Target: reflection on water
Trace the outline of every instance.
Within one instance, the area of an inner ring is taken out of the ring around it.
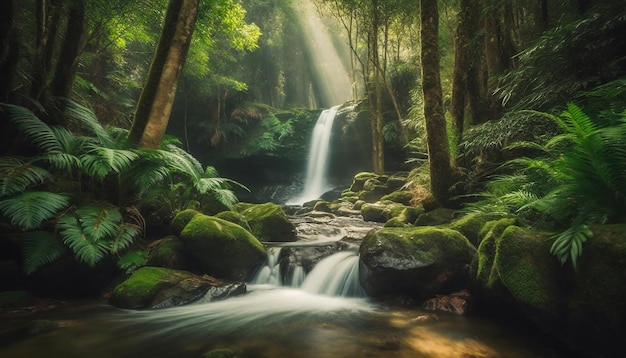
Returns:
[[[237,357],[515,357],[563,357],[550,347],[542,346],[536,340],[492,323],[444,314],[434,314],[418,310],[394,309],[374,304],[365,299],[322,296],[294,289],[265,285],[250,287],[251,294],[222,301],[154,311],[130,311],[115,309],[107,305],[91,306],[82,309],[56,313],[51,319],[61,320],[63,328],[0,348],[0,357],[198,357],[213,349],[227,348],[236,353]],[[2,321],[2,329],[16,322]]]

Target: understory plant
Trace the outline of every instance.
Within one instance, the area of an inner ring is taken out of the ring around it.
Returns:
[[[169,142],[157,150],[135,149],[125,146],[126,131],[113,128],[105,129],[99,123],[93,112],[75,103],[69,103],[65,109],[66,126],[50,125],[43,122],[31,111],[23,107],[0,103],[0,115],[4,128],[15,133],[14,142],[0,159],[0,224],[3,234],[0,239],[17,239],[23,252],[24,271],[29,275],[42,266],[59,258],[68,251],[79,261],[94,266],[108,256],[117,258],[120,268],[127,270],[145,263],[146,257],[141,251],[133,249],[145,226],[144,214],[140,210],[142,201],[152,192],[170,190],[181,183],[196,191],[198,196],[209,195],[228,206],[236,202],[236,198],[229,189],[227,179],[215,177],[210,169],[205,169],[190,155]],[[211,172],[213,177],[207,178],[206,172]]]
[[[575,269],[578,259],[583,251],[583,243],[594,235],[588,225],[625,222],[626,204],[624,200],[626,193],[626,112],[612,112],[609,122],[606,115],[591,118],[576,105],[568,103],[567,110],[559,116],[536,112],[532,114],[548,117],[558,125],[562,132],[541,145],[536,142],[517,142],[510,147],[530,149],[543,154],[532,158],[526,157],[509,160],[504,166],[512,170],[509,174],[500,176],[491,181],[480,202],[468,206],[467,210],[496,212],[502,215],[515,215],[529,224],[541,224],[556,231],[551,251],[563,265],[569,260]]]

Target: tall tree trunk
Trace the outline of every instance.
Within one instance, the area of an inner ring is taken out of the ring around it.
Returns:
[[[47,86],[47,80],[50,73],[55,42],[60,20],[62,0],[36,0],[36,35],[35,52],[31,77],[30,97],[35,100],[40,100],[42,94]]]
[[[372,0],[372,27],[370,30],[370,38],[369,42],[371,67],[373,71],[374,101],[374,113],[371,124],[372,132],[372,142],[373,146],[372,161],[374,172],[384,174],[384,144],[383,127],[382,104],[382,78],[378,39],[380,21],[378,5],[378,0]]]
[[[185,63],[198,12],[199,0],[170,0],[167,11],[163,28],[154,58],[150,67],[146,84],[141,94],[129,136],[129,141],[141,148],[159,148],[164,137],[176,92],[178,81]]]
[[[9,102],[9,98],[11,93],[11,86],[12,80],[19,58],[19,46],[14,29],[14,17],[15,9],[13,0],[2,0],[0,3],[0,102]]]
[[[431,185],[431,192],[439,204],[444,205],[449,201],[449,191],[453,178],[453,172],[451,164],[443,105],[442,91],[440,77],[440,55],[438,45],[438,13],[437,0],[421,0],[421,57],[423,98],[427,137]]]
[[[75,0],[72,4],[69,13],[65,37],[56,69],[55,75],[51,86],[52,94],[57,97],[65,98],[69,97],[72,88],[78,65],[81,41],[83,35],[85,30],[85,0]]]

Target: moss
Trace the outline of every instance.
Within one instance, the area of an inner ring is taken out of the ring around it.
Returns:
[[[438,208],[436,209],[422,213],[416,220],[414,223],[415,226],[435,226],[445,224],[450,222],[453,218],[454,210],[443,208]]]
[[[297,239],[294,225],[289,220],[280,206],[272,203],[265,203],[263,204],[249,204],[244,206],[238,205],[235,206],[236,210],[244,216],[248,223],[253,234],[262,241],[278,241],[282,242],[289,241],[294,241]]]
[[[215,217],[231,222],[238,225],[251,232],[251,229],[247,221],[244,216],[239,213],[232,211],[224,211],[215,215]]]
[[[362,216],[365,221],[370,221],[383,223],[387,221],[393,217],[391,210],[391,206],[380,203],[370,204],[366,203],[361,206],[360,212]]]
[[[112,295],[112,299],[114,302],[125,302],[124,306],[130,308],[141,308],[145,307],[155,294],[166,286],[171,286],[174,277],[178,275],[177,271],[164,268],[154,267],[143,267],[138,270],[129,278],[117,286]]]
[[[475,213],[471,213],[461,217],[461,218],[454,220],[448,227],[463,233],[470,241],[474,245],[478,247],[482,239],[481,231],[487,222],[492,221],[497,219],[497,216],[491,214]],[[513,225],[516,220],[514,220],[508,225]]]
[[[235,353],[228,349],[217,349],[206,353],[203,356],[203,358],[234,358],[236,357]]]
[[[384,224],[384,227],[406,227],[407,225],[405,222],[398,218],[393,218],[389,220]]]
[[[381,201],[387,200],[398,203],[406,205],[410,205],[410,202],[413,196],[410,192],[403,190],[396,190],[389,194],[385,195],[381,198]]]
[[[193,209],[188,209],[178,212],[172,221],[171,225],[173,232],[177,235],[179,235],[187,224],[191,221],[192,218],[201,213]]]
[[[516,226],[509,226],[496,241],[497,250],[494,262],[503,283],[514,298],[521,303],[548,313],[557,314],[562,300],[559,282],[559,274],[560,270],[557,261],[549,253],[550,245],[546,236],[536,232],[531,232]]]
[[[149,247],[149,258],[146,265],[151,266],[164,267],[174,269],[185,269],[187,261],[185,249],[181,240],[176,236],[171,235],[151,243]]]
[[[371,172],[362,172],[355,175],[351,186],[349,189],[354,192],[358,192],[362,190],[365,183],[368,179],[375,178],[379,175],[376,174]]]

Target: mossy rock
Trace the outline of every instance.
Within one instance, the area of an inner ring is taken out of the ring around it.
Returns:
[[[237,212],[233,211],[224,211],[215,215],[215,217],[231,222],[238,225],[251,232],[251,229],[247,221],[243,215]]]
[[[188,261],[186,248],[181,240],[177,236],[171,235],[150,243],[148,247],[148,260],[146,264],[148,266],[162,267],[181,270],[188,269]]]
[[[232,351],[228,349],[216,349],[203,354],[202,358],[235,358],[236,354]]]
[[[622,340],[626,331],[626,224],[591,226],[594,235],[584,243],[582,256],[580,258],[577,272],[572,274],[573,279],[571,295],[568,307],[568,317],[565,325],[570,345],[581,349],[591,356],[595,354],[599,357],[601,352],[607,357],[612,356],[623,356],[623,345]]]
[[[411,225],[416,219],[423,211],[422,207],[402,206],[395,206],[392,212],[393,218],[390,220],[395,220],[404,224],[404,226]]]
[[[387,188],[391,190],[395,190],[399,189],[405,185],[406,185],[407,181],[407,177],[403,175],[393,174],[395,175],[390,176],[386,182],[386,184]]]
[[[418,217],[414,223],[415,226],[436,226],[446,224],[452,221],[454,216],[454,210],[445,208],[436,208],[436,209],[422,213]]]
[[[407,228],[387,227],[380,230],[368,232],[360,247],[360,269],[361,282],[370,296],[377,297],[387,295],[404,295],[419,299],[427,299],[439,294],[449,293],[462,288],[466,285],[468,278],[468,267],[475,253],[475,249],[463,235],[457,231],[445,228],[425,227],[411,227]]]
[[[387,205],[379,202],[374,204],[367,203],[363,204],[360,210],[363,220],[384,223],[393,217],[392,210],[394,205]]]
[[[242,204],[240,203],[235,205],[235,210],[241,214],[245,218],[249,225],[252,233],[261,241],[274,242],[288,242],[297,240],[295,228],[294,224],[288,219],[281,206],[272,203],[256,204]]]
[[[374,178],[378,177],[378,175],[374,173],[370,172],[362,172],[355,175],[352,183],[349,189],[350,191],[354,192],[358,192],[362,190],[366,181],[372,178]]]
[[[189,256],[196,262],[203,272],[216,277],[230,280],[243,281],[247,280],[258,266],[264,262],[267,256],[265,249],[256,237],[239,225],[214,217],[203,215],[196,215],[185,227],[181,234],[181,239],[184,243]]]
[[[187,209],[177,213],[173,219],[171,223],[172,232],[176,235],[180,235],[185,226],[189,223],[194,216],[201,214],[199,211],[192,209]]]
[[[385,222],[384,227],[405,227],[410,226],[402,220],[398,218],[392,218]]]
[[[498,216],[494,214],[476,213],[470,213],[459,218],[450,223],[448,227],[458,231],[465,235],[474,246],[478,247],[482,239],[481,232],[486,223],[498,219]],[[513,218],[512,220],[508,225],[514,225],[515,221]]]
[[[383,201],[387,200],[409,206],[413,196],[410,192],[403,190],[396,190],[389,194],[384,195],[380,200]]]
[[[330,205],[331,204],[325,201],[321,200],[314,205],[313,210],[316,211],[324,212],[328,213],[332,212],[332,210]]]
[[[115,288],[110,298],[110,303],[117,307],[128,309],[145,309],[164,308],[185,305],[196,301],[208,295],[211,296],[210,291],[215,290],[213,298],[221,299],[231,296],[246,293],[245,284],[236,282],[234,283],[221,281],[208,276],[199,276],[185,271],[146,266],[139,269],[130,277]]]

